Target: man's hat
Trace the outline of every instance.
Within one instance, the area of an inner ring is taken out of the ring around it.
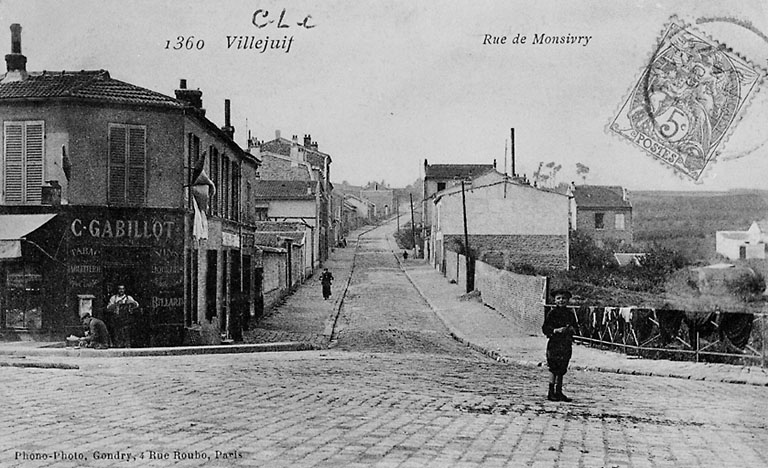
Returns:
[[[552,291],[551,290],[551,295],[553,298],[559,295],[561,295],[565,296],[570,299],[572,297],[572,293],[566,289],[556,289]]]

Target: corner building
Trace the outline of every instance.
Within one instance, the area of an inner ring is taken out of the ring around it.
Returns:
[[[102,316],[117,285],[122,283],[141,306],[130,318],[134,332],[126,346],[162,346],[218,342],[229,333],[234,296],[248,316],[254,313],[255,291],[253,280],[260,258],[246,222],[254,214],[241,207],[243,178],[254,178],[260,162],[233,142],[234,129],[229,125],[226,102],[227,124],[220,129],[205,117],[200,90],[187,90],[184,79],[174,98],[112,78],[106,70],[82,71],[28,72],[21,50],[21,26],[12,25],[12,52],[6,56],[7,74],[0,76],[0,128],[2,143],[0,163],[0,335],[15,340],[20,335],[57,340],[81,330],[79,313],[89,308],[96,317]],[[206,207],[194,204],[190,187],[201,170],[217,189]]]

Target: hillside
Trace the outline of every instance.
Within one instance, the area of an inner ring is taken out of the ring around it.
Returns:
[[[707,260],[715,255],[715,232],[719,230],[746,230],[750,225],[754,221],[768,218],[768,191],[754,190],[739,190],[724,192],[678,192],[644,191],[632,192],[634,238],[637,245],[646,246],[655,243],[680,251],[692,260]]]

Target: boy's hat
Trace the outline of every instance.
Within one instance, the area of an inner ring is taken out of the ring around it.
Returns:
[[[572,293],[566,289],[556,289],[552,291],[551,292],[551,296],[554,297],[561,295],[565,296],[570,299],[572,297]]]

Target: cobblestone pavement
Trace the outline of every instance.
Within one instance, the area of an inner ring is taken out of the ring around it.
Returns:
[[[568,467],[623,467],[768,466],[768,388],[756,386],[576,371],[566,374],[566,392],[577,398],[572,404],[546,401],[546,369],[497,362],[458,344],[411,287],[386,246],[384,235],[374,231],[361,239],[347,295],[342,302],[332,349],[305,352],[124,358],[61,358],[62,364],[78,365],[78,370],[0,367],[4,404],[0,417],[0,466],[91,467],[133,466],[398,467],[494,467],[499,466]],[[272,314],[256,333],[325,336],[335,305],[318,298],[318,285],[309,282]],[[344,283],[335,271],[334,299],[339,302]],[[305,293],[304,302],[292,302]]]

